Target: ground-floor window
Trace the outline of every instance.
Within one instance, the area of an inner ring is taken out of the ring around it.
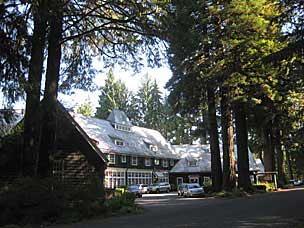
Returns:
[[[64,178],[64,161],[63,159],[61,160],[54,160],[53,163],[53,176],[59,180],[63,180]]]
[[[128,185],[145,184],[152,184],[152,171],[148,171],[132,170],[127,172],[128,178]]]
[[[108,188],[114,188],[122,186],[126,184],[125,177],[125,170],[121,169],[107,169],[105,172],[105,187]]]
[[[131,169],[119,168],[108,168],[105,172],[105,187],[113,189],[119,187],[127,185],[146,184],[152,184],[152,170]]]
[[[177,177],[177,185],[183,184],[183,177]]]
[[[189,176],[189,183],[199,183],[199,176]]]
[[[169,182],[169,175],[168,171],[157,171],[155,172],[154,173],[155,177],[154,182]]]

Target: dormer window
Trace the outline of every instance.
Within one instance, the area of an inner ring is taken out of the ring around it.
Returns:
[[[155,152],[158,151],[158,147],[154,145],[150,145],[149,147],[151,151]]]
[[[162,166],[164,167],[168,167],[168,160],[162,160]]]
[[[188,166],[190,167],[194,167],[198,166],[198,161],[194,159],[192,160],[188,160]]]
[[[115,144],[115,145],[120,146],[124,146],[124,141],[117,139],[114,140]]]
[[[121,131],[125,131],[130,132],[131,130],[132,129],[128,126],[126,126],[118,124],[114,124],[114,128]]]
[[[174,166],[174,160],[172,158],[170,161],[170,166]]]

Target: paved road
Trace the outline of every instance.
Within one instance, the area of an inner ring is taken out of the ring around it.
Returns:
[[[177,198],[175,194],[163,195],[146,195],[141,199],[136,202],[145,208],[144,213],[137,215],[129,215],[98,220],[63,226],[55,226],[62,228],[98,228],[102,227],[111,228],[130,228],[134,227],[153,228],[180,228],[184,227],[219,228],[229,227],[238,228],[251,228],[272,227],[293,228],[297,224],[304,224],[304,187],[292,190],[258,195],[242,198],[233,199],[193,198]]]

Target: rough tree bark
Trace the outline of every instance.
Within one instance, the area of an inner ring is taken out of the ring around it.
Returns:
[[[223,87],[222,89],[221,87],[221,117],[222,135],[223,157],[223,189],[227,191],[231,191],[236,186],[235,165],[234,149],[233,134],[233,122],[232,117],[231,106],[229,102],[229,94],[228,89],[227,87]]]
[[[22,175],[27,176],[36,176],[37,172],[38,150],[39,146],[40,126],[39,114],[40,106],[41,78],[42,78],[44,54],[46,37],[47,19],[47,0],[36,1],[36,4],[33,4],[34,26],[33,34],[32,39],[32,46],[28,80],[28,86],[26,89],[26,105],[24,121],[24,145],[22,157]]]
[[[281,132],[279,128],[276,128],[275,131],[275,146],[277,162],[278,179],[278,183],[279,187],[282,187],[285,183],[286,185],[286,177],[284,169],[284,156],[282,148],[281,137]]]
[[[219,145],[218,132],[216,116],[215,99],[214,88],[209,87],[207,88],[208,106],[208,111],[209,127],[208,131],[210,136],[210,140],[211,160],[211,166],[212,186],[214,191],[217,192],[221,191],[222,187],[222,171]]]
[[[274,165],[274,149],[273,142],[272,126],[269,122],[264,128],[263,131],[264,145],[264,160],[263,158],[265,170],[267,172],[271,172],[275,170]]]
[[[250,190],[251,184],[249,174],[249,166],[248,145],[248,137],[247,124],[246,113],[245,104],[242,102],[238,102],[234,105],[235,121],[236,130],[237,152],[237,157],[238,179],[238,188],[242,188],[246,191]]]
[[[50,167],[50,158],[56,150],[56,139],[57,117],[56,119],[57,111],[57,102],[58,86],[60,69],[61,53],[62,32],[63,20],[63,8],[62,0],[57,0],[50,3],[51,12],[53,13],[49,16],[50,31],[48,41],[48,52],[47,67],[45,87],[44,96],[43,107],[42,114],[43,112],[42,121],[43,125],[41,135],[41,141],[39,153],[39,161],[38,170],[39,176],[43,177],[47,177],[49,175]]]

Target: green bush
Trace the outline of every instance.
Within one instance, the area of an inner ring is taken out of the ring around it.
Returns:
[[[275,187],[274,183],[264,182],[260,182],[256,185],[253,185],[253,186],[256,190],[270,192],[270,191],[274,191],[275,189]]]
[[[124,208],[136,208],[135,201],[136,196],[135,195],[131,193],[126,192],[118,196],[116,196],[104,202],[108,212],[115,212],[123,209]]]
[[[3,188],[0,193],[0,209],[1,213],[0,218],[0,225],[11,224],[25,224],[40,223],[43,221],[52,221],[60,216],[65,205],[65,198],[62,192],[58,186],[53,181],[49,179],[45,180],[37,180],[35,179],[25,178],[19,180],[14,184],[9,187]]]
[[[102,187],[96,178],[91,178],[88,184],[83,185],[76,189],[64,189],[62,184],[51,179],[37,179],[25,178],[19,180],[13,185],[0,189],[0,226],[11,224],[19,225],[32,224],[38,224],[57,221],[66,222],[74,222],[93,217],[102,216],[114,213],[128,213],[136,211],[138,209],[135,204],[135,195],[127,192],[122,193],[118,196],[114,196],[110,199],[105,201]]]

